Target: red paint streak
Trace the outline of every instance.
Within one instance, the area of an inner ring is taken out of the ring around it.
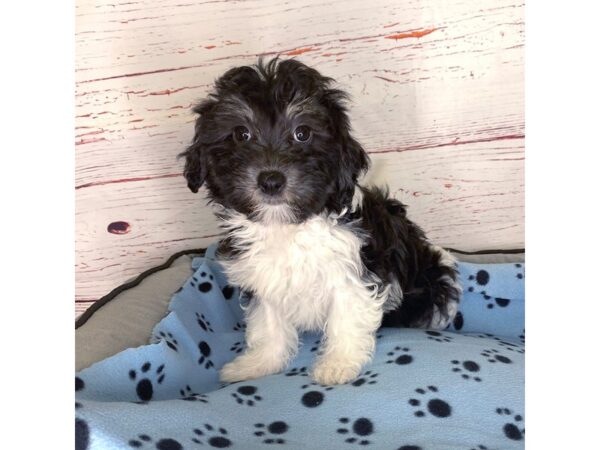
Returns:
[[[229,46],[230,45],[241,45],[241,42],[235,41],[227,41],[226,40],[225,45]]]
[[[209,46],[204,46],[205,49],[210,49],[208,50],[213,49],[217,47],[214,45],[207,45]]]
[[[431,29],[422,30],[418,31],[408,32],[396,34],[385,36],[385,39],[392,39],[396,40],[408,38],[420,38],[433,32],[436,31],[436,27]]]
[[[285,55],[290,56],[295,56],[303,54],[311,51],[318,50],[318,48],[310,47],[304,47],[306,48],[301,48],[290,51],[286,53],[285,54]]]
[[[128,123],[139,122],[143,121],[145,119],[136,119],[128,121]]]
[[[107,227],[107,231],[112,234],[115,234],[120,235],[129,233],[131,230],[131,226],[128,222],[122,221],[111,222]]]
[[[443,143],[435,145],[418,145],[409,147],[386,150],[376,151],[371,151],[367,153],[371,154],[386,153],[391,153],[426,149],[437,148],[449,146],[470,144],[477,143],[490,142],[504,140],[524,139],[526,135],[523,134],[519,135],[510,135],[495,137],[491,137],[482,139],[466,141],[457,142],[453,142]]]
[[[373,77],[378,78],[388,82],[396,83],[400,82],[397,80],[393,80],[385,77],[379,76],[375,76]]]
[[[81,115],[77,115],[76,118],[90,117],[92,114],[93,113],[89,113],[87,114]]]
[[[450,188],[453,186],[451,183],[445,183],[444,186],[445,187],[449,189]]]
[[[92,182],[80,185],[75,187],[75,190],[94,186],[98,186],[117,183],[143,181],[157,179],[178,177],[183,175],[180,173],[173,174],[169,174],[154,176],[127,178],[111,180],[103,181]]]
[[[80,137],[84,136],[93,135],[104,133],[105,130],[95,130],[97,131],[92,131],[85,133],[80,134],[75,136],[76,137]]]
[[[76,145],[80,145],[97,142],[103,141],[107,141],[107,139],[103,138],[93,138],[89,139],[81,139],[74,144]]]

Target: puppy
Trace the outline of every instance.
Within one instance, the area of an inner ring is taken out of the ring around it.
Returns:
[[[321,330],[324,335],[311,377],[322,385],[345,383],[355,378],[374,352],[376,331],[381,325],[443,329],[456,315],[460,292],[454,258],[443,249],[430,243],[421,229],[407,218],[405,205],[388,196],[387,190],[359,186],[357,180],[369,167],[369,156],[351,134],[346,105],[348,96],[333,86],[334,80],[295,60],[274,59],[267,63],[260,60],[257,65],[232,68],[215,82],[215,91],[193,109],[198,115],[193,142],[181,156],[186,156],[184,173],[191,191],[196,192],[205,183],[210,201],[218,206],[218,215],[226,233],[216,253],[229,279],[252,297],[247,312],[246,351],[221,369],[220,376],[223,381],[232,382],[260,377],[281,371],[298,350],[300,330]]]

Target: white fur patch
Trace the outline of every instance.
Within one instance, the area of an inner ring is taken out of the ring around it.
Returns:
[[[313,374],[316,380],[324,384],[343,383],[357,376],[363,364],[369,360],[375,345],[374,333],[380,324],[384,305],[390,290],[389,286],[382,291],[378,290],[381,282],[363,266],[360,254],[362,243],[361,237],[347,225],[338,224],[339,215],[317,216],[298,224],[283,223],[278,221],[254,222],[237,213],[232,213],[224,221],[233,245],[243,251],[233,259],[221,261],[231,282],[255,293],[247,320],[247,352],[233,362],[226,365],[221,374],[222,380],[231,381],[252,378],[281,370],[297,350],[299,330],[324,330],[322,352]]]

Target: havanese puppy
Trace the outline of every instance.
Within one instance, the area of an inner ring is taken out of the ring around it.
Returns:
[[[311,377],[322,385],[345,383],[355,378],[370,359],[376,344],[375,332],[381,325],[444,329],[454,317],[461,294],[455,261],[447,251],[430,243],[421,229],[407,218],[405,205],[389,197],[387,190],[359,186],[358,179],[369,167],[369,156],[352,136],[346,106],[348,95],[333,86],[335,81],[298,61],[273,59],[268,63],[232,68],[215,82],[215,91],[193,109],[198,114],[193,141],[185,152],[185,175],[190,189],[196,193],[204,183],[226,233],[216,253],[231,283],[236,284],[252,298],[247,309],[246,351],[221,369],[221,380],[231,382],[256,378],[282,371],[299,347],[299,331],[322,330],[323,337]]]

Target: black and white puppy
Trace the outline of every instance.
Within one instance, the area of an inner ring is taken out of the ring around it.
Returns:
[[[198,115],[193,142],[182,155],[186,158],[184,174],[192,191],[196,193],[205,182],[210,200],[219,207],[218,214],[227,233],[217,252],[230,281],[253,296],[247,311],[246,352],[221,368],[221,380],[231,382],[255,378],[281,371],[298,350],[300,330],[322,330],[324,335],[312,376],[316,382],[327,385],[348,382],[357,376],[374,351],[376,330],[382,325],[444,329],[456,314],[460,292],[454,258],[443,249],[428,242],[422,230],[407,218],[405,206],[380,189],[360,187],[356,181],[369,167],[369,158],[361,145],[351,136],[346,107],[347,94],[333,87],[333,80],[296,60],[273,60],[267,63],[233,68],[217,80],[214,92],[193,109]]]

